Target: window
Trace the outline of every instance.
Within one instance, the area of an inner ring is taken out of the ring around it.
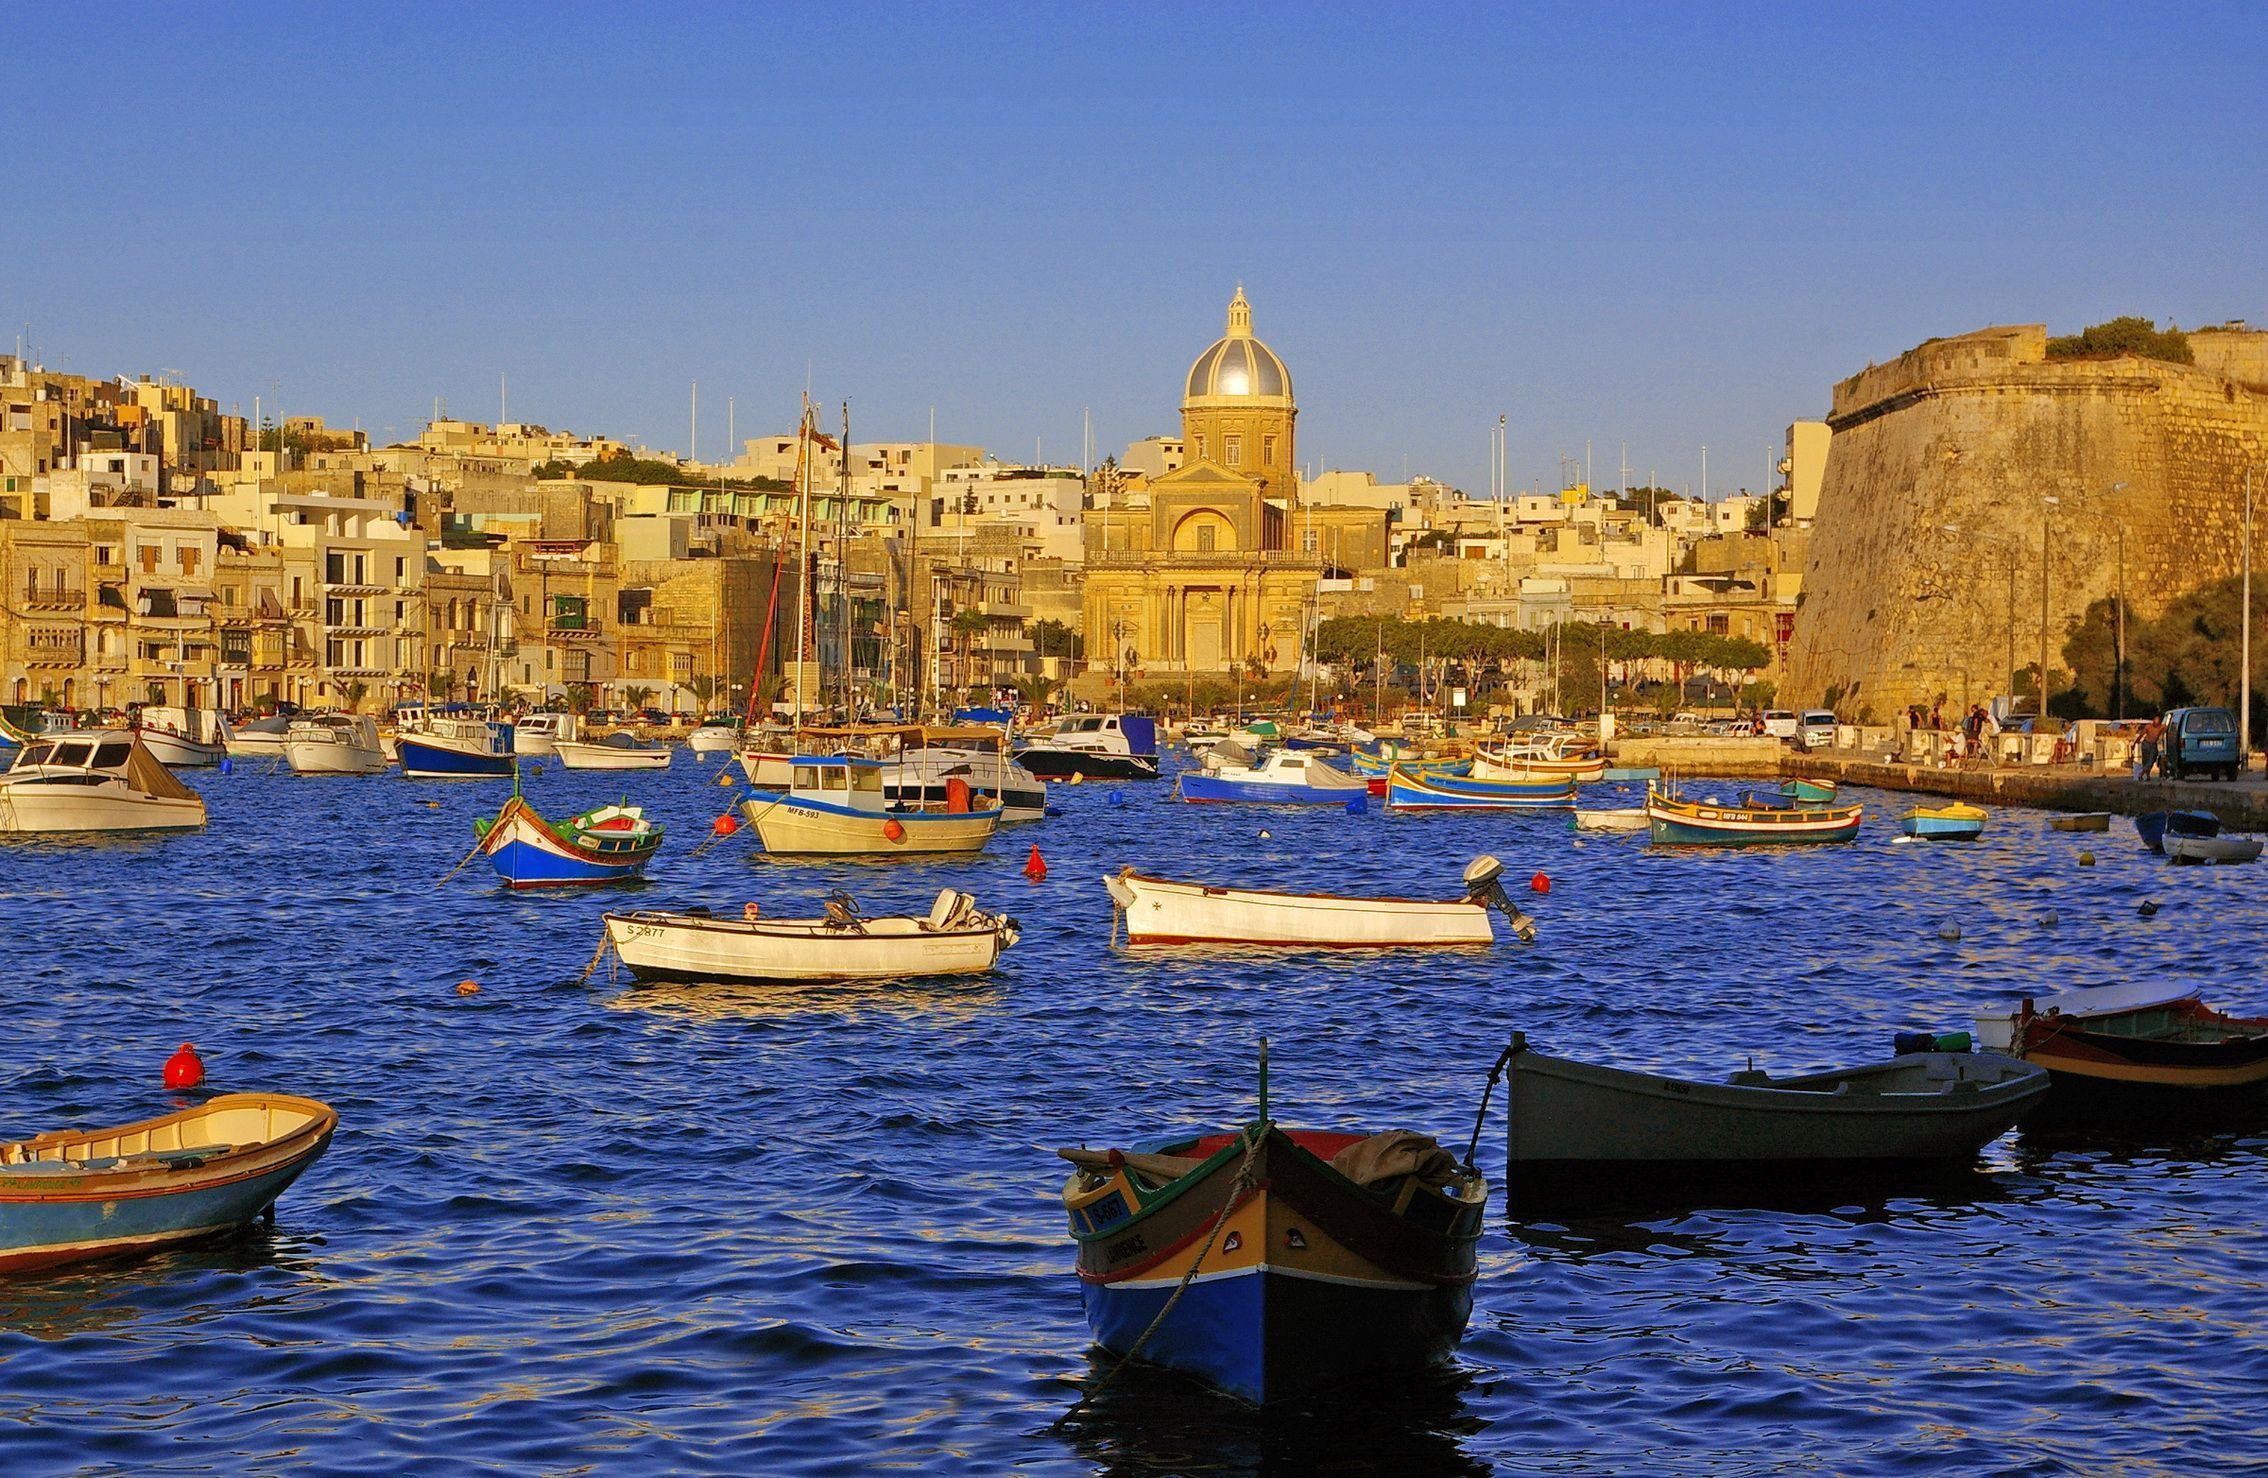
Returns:
[[[1201,434],[1194,439],[1194,459],[1203,460],[1206,455],[1206,438]]]
[[[407,563],[406,558],[398,557],[394,561],[394,583],[398,585],[405,583],[407,576]]]
[[[1273,465],[1277,455],[1277,438],[1271,435],[1264,438],[1262,459],[1265,464]]]
[[[142,571],[146,574],[154,574],[157,570],[160,552],[157,546],[153,544],[140,546],[139,554]]]
[[[826,767],[822,772],[821,778],[823,789],[831,791],[843,791],[849,788],[848,768],[838,765]]]
[[[1216,530],[1210,523],[1199,526],[1196,531],[1196,548],[1198,552],[1214,552],[1216,547],[1215,540]]]
[[[199,552],[195,547],[185,546],[177,550],[177,558],[180,571],[183,575],[192,576],[198,574]]]
[[[96,544],[93,549],[95,564],[107,566],[117,561],[117,547],[104,544]]]
[[[818,767],[809,765],[799,765],[794,767],[793,776],[793,788],[802,792],[818,788]]]
[[[1242,437],[1232,434],[1224,436],[1224,459],[1227,465],[1233,467],[1242,467]]]

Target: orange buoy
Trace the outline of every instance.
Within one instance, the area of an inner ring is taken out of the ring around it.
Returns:
[[[1023,870],[1025,875],[1034,882],[1042,880],[1047,876],[1047,866],[1036,843],[1031,846],[1028,858]]]
[[[479,993],[480,987],[476,982],[468,979],[459,982],[456,987],[456,992],[461,996],[470,996]]]
[[[755,921],[760,917],[761,911],[760,903],[752,901],[743,904],[743,919],[749,921]]]
[[[713,823],[712,830],[713,834],[720,837],[733,835],[737,831],[739,823],[729,812],[718,816]]]
[[[1551,888],[1551,881],[1545,872],[1539,871],[1532,876],[1530,884],[1532,891],[1539,894],[1548,894]]]
[[[184,1042],[175,1054],[166,1059],[162,1074],[164,1086],[170,1089],[190,1089],[199,1086],[205,1079],[205,1067],[193,1045]]]
[[[901,841],[905,838],[905,829],[900,821],[894,818],[886,821],[882,831],[885,838],[893,843]]]

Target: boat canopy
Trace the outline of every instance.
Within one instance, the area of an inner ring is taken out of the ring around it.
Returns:
[[[2096,1017],[2169,1005],[2199,996],[2200,987],[2175,984],[2126,983],[2079,989],[2033,1000],[2034,1011],[2041,1014],[2057,1014],[2074,1018]]]

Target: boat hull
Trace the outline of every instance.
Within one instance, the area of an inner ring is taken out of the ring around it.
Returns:
[[[1953,819],[1922,817],[1901,818],[1900,827],[1904,835],[1921,840],[1974,840],[1981,836],[1985,823],[1982,819]]]
[[[2049,822],[2049,829],[2060,832],[2108,832],[2112,813],[2106,812],[2095,812],[2052,817]]]
[[[1082,777],[1086,779],[1155,779],[1160,776],[1157,756],[1103,753],[1034,746],[1017,751],[1013,760],[1032,774],[1043,779]]]
[[[146,795],[120,782],[110,781],[94,785],[0,784],[0,834],[56,834],[188,830],[200,828],[207,824],[207,810],[201,799],[184,800]]]
[[[1372,948],[1486,946],[1494,941],[1489,910],[1479,903],[1354,897],[1206,887],[1125,872],[1104,879],[1114,901],[1125,915],[1130,944],[1150,946],[1226,944],[1297,948]]]
[[[139,731],[143,743],[153,756],[170,768],[197,768],[217,766],[229,751],[224,742],[207,743],[193,740],[158,729],[145,728]]]
[[[1492,781],[1440,774],[1412,774],[1397,765],[1389,776],[1388,805],[1393,810],[1556,809],[1572,808],[1576,798],[1575,784],[1568,780],[1523,781]]]
[[[1671,800],[1657,793],[1650,795],[1646,806],[1653,842],[1658,845],[1727,847],[1847,842],[1855,837],[1863,820],[1863,805],[1814,809],[1726,806]]]
[[[1341,788],[1239,779],[1189,772],[1182,775],[1179,783],[1182,800],[1200,803],[1239,803],[1273,805],[1311,805],[1346,806],[1350,801],[1367,807],[1368,785],[1356,780]]]
[[[693,730],[687,740],[688,748],[696,754],[730,753],[736,748],[738,735],[733,729],[721,727],[704,727]]]
[[[381,749],[330,742],[292,740],[284,746],[284,758],[294,772],[301,775],[364,775],[382,772],[389,765]]]
[[[534,818],[523,804],[509,807],[483,837],[482,849],[499,877],[507,886],[518,889],[599,885],[638,880],[663,839],[658,831],[638,845],[606,852],[580,845]]]
[[[787,752],[742,750],[737,755],[737,760],[749,784],[757,788],[771,790],[787,790],[791,784],[793,756]]]
[[[408,778],[481,779],[507,778],[512,774],[515,758],[512,753],[476,752],[451,746],[425,737],[405,733],[397,736],[397,750],[403,774]]]
[[[847,855],[870,856],[925,855],[978,852],[988,846],[1002,815],[998,809],[960,813],[899,812],[879,814],[826,805],[791,796],[746,799],[741,806],[767,852],[789,855]],[[895,825],[899,834],[891,836],[890,826]]]
[[[672,751],[666,747],[657,749],[632,749],[594,743],[554,741],[553,751],[563,768],[571,770],[607,771],[642,771],[666,769],[671,762]]]
[[[901,979],[980,974],[991,971],[1014,935],[1002,927],[954,931],[879,932],[877,926],[905,921],[870,921],[869,931],[767,931],[761,921],[655,919],[649,916],[609,914],[604,921],[616,955],[636,980],[657,982],[798,981]]]
[[[2258,859],[2263,849],[2260,838],[2222,835],[2197,837],[2169,834],[2162,839],[2161,849],[2170,861],[2177,864],[2225,864],[2248,863]]]

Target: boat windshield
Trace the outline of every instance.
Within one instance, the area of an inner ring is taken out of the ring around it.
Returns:
[[[132,743],[125,741],[106,741],[97,746],[91,763],[94,768],[114,769],[125,766],[132,751]]]
[[[94,747],[90,744],[82,743],[57,744],[48,763],[58,766],[84,768],[88,763]]]
[[[48,744],[31,744],[21,750],[15,763],[16,767],[29,768],[47,763],[55,746]]]

